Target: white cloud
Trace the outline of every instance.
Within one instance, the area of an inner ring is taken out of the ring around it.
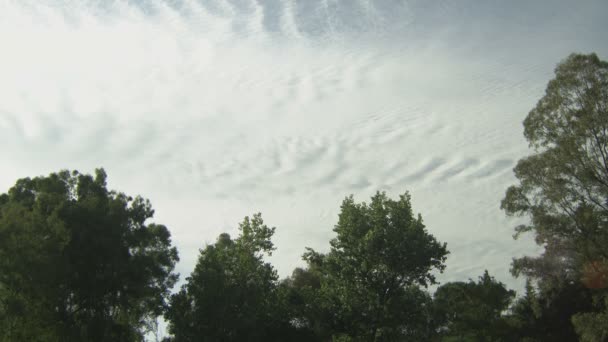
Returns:
[[[0,152],[2,156],[0,185],[6,190],[18,177],[39,175],[66,168],[89,172],[100,166],[107,168],[112,188],[152,198],[158,221],[169,225],[182,257],[180,268],[184,277],[192,268],[199,248],[225,230],[234,230],[242,217],[260,210],[268,223],[277,227],[275,263],[284,276],[298,263],[305,246],[326,250],[341,199],[352,192],[361,201],[380,188],[394,195],[411,189],[415,210],[421,212],[430,231],[448,244],[451,253],[445,279],[475,278],[485,268],[513,286],[520,286],[507,273],[511,257],[535,250],[530,241],[511,241],[512,225],[497,207],[506,187],[515,181],[510,171],[517,159],[527,152],[520,123],[540,96],[555,64],[572,51],[596,51],[606,58],[605,23],[596,13],[606,13],[606,6],[599,1],[578,7],[565,3],[521,4],[522,8],[443,4],[431,5],[424,1],[204,1],[186,0],[179,2],[90,2],[74,7],[66,1],[55,1],[51,6],[11,0],[0,5]]]

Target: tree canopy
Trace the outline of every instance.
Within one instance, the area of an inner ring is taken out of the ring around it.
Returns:
[[[443,271],[447,253],[446,245],[438,242],[426,229],[420,216],[413,213],[410,196],[407,192],[394,201],[384,193],[378,193],[371,198],[370,204],[355,202],[351,195],[343,201],[337,224],[334,229],[337,236],[330,242],[330,253],[322,254],[310,249],[303,257],[320,275],[320,288],[317,294],[323,299],[317,302],[327,312],[326,317],[332,317],[327,323],[334,335],[352,339],[374,341],[424,338],[428,331],[428,316],[430,297],[420,289],[436,282],[432,271]]]
[[[476,281],[447,283],[439,287],[434,294],[433,303],[434,310],[433,315],[438,332],[444,341],[513,341],[512,331],[504,314],[509,307],[515,296],[515,292],[506,288],[504,284],[497,281],[486,272]]]
[[[60,341],[113,341],[142,340],[148,323],[164,312],[169,291],[177,279],[173,269],[178,257],[176,248],[171,246],[170,234],[165,226],[147,222],[154,214],[150,202],[140,197],[133,197],[106,189],[106,175],[103,169],[98,169],[94,176],[65,171],[42,177],[20,179],[8,192],[0,196],[0,336],[3,340]]]
[[[288,317],[283,314],[278,287],[278,276],[275,270],[269,263],[264,261],[264,256],[270,256],[274,248],[271,238],[276,228],[265,225],[260,214],[255,214],[252,218],[246,217],[239,227],[240,234],[235,240],[225,233],[220,235],[215,244],[208,245],[201,251],[195,268],[180,291],[171,297],[171,308],[167,313],[166,317],[169,322],[169,330],[174,336],[174,341],[279,341],[296,334],[291,327]]]

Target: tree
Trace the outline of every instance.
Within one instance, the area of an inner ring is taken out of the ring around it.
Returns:
[[[419,288],[436,283],[432,270],[443,271],[447,253],[446,245],[440,243],[426,231],[420,215],[416,216],[412,212],[409,193],[401,195],[398,200],[391,200],[383,193],[377,193],[371,200],[370,204],[363,203],[357,204],[351,195],[343,201],[337,225],[333,228],[337,235],[330,243],[331,248],[328,254],[318,253],[311,249],[304,255],[306,261],[320,272],[319,303],[335,338],[375,341],[382,340],[428,340],[430,315],[430,296]]]
[[[528,279],[526,282],[524,295],[516,300],[512,306],[509,318],[509,324],[516,332],[517,339],[526,342],[533,342],[540,341],[540,331],[538,321],[537,312],[539,312],[539,305],[536,291],[531,281]]]
[[[63,171],[44,177],[19,179],[7,194],[0,195],[0,332],[2,340],[20,340],[69,341],[73,340],[104,341],[113,340],[122,341],[143,339],[147,323],[163,313],[166,305],[165,300],[178,277],[172,271],[178,259],[177,250],[171,246],[170,234],[165,226],[146,222],[154,215],[150,202],[140,197],[133,198],[106,188],[106,175],[103,169],[97,169],[94,177],[74,172]]]
[[[477,281],[445,283],[435,291],[433,303],[435,324],[437,324],[443,341],[513,341],[512,331],[504,314],[515,296],[515,292],[507,289],[503,283],[497,281],[486,272]]]
[[[298,328],[304,334],[308,335],[307,341],[326,341],[331,340],[332,335],[331,324],[333,317],[332,313],[325,307],[326,302],[321,295],[321,285],[322,271],[313,264],[306,268],[297,268],[293,271],[291,276],[283,280],[280,284],[281,291],[285,302],[284,307],[288,309],[287,314],[292,324]]]
[[[580,340],[572,324],[573,317],[578,313],[593,310],[592,299],[593,293],[580,283],[562,284],[558,286],[544,287],[537,290],[528,279],[525,295],[517,300],[511,308],[511,312],[508,317],[510,325],[514,328],[516,337],[511,340],[532,341],[573,341]]]
[[[265,225],[259,213],[250,218],[246,217],[239,226],[240,234],[235,240],[225,233],[220,235],[215,244],[208,245],[201,251],[195,268],[180,291],[171,297],[171,306],[166,316],[169,323],[169,332],[173,334],[175,342],[188,341],[265,341],[282,340],[281,335],[288,336],[291,332],[289,321],[283,316],[277,289],[278,283],[277,273],[271,265],[262,259],[271,254],[274,248],[271,238],[276,230]]]
[[[599,59],[595,54],[586,55],[572,54],[555,68],[555,78],[550,81],[544,95],[524,121],[524,134],[534,153],[520,160],[514,170],[520,184],[509,187],[500,207],[509,215],[524,215],[530,217],[530,223],[516,227],[516,233],[533,232],[537,243],[545,248],[539,257],[525,257],[514,260],[512,270],[515,275],[522,274],[537,281],[541,288],[540,297],[545,292],[560,291],[556,287],[571,286],[585,278],[589,279],[589,267],[595,265],[606,265],[608,257],[608,63]],[[595,295],[604,296],[605,287],[594,291]],[[598,301],[597,310],[603,311],[603,301]]]

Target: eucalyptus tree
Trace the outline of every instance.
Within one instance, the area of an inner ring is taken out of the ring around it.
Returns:
[[[519,183],[508,188],[501,205],[508,215],[521,215],[530,218],[529,223],[516,227],[517,234],[532,232],[538,244],[545,248],[541,256],[528,256],[514,260],[512,270],[515,275],[524,275],[538,282],[542,291],[557,291],[551,288],[579,286],[581,282],[590,289],[595,298],[596,310],[582,316],[572,318],[581,337],[595,334],[598,341],[608,337],[607,324],[588,324],[584,322],[608,322],[608,308],[605,304],[608,284],[608,62],[600,60],[596,54],[572,54],[556,67],[555,76],[548,84],[544,95],[529,113],[524,122],[524,134],[532,150],[530,155],[520,160],[514,170]]]

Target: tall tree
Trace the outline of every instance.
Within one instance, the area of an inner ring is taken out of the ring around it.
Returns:
[[[132,198],[122,193],[106,190],[106,173],[100,168],[93,176],[65,171],[42,177],[20,179],[7,193],[0,196],[0,334],[4,340],[43,340],[130,341],[143,339],[147,323],[163,313],[170,290],[178,276],[172,272],[178,259],[177,250],[171,246],[170,234],[165,226],[147,222],[154,214],[149,201],[140,197]]]
[[[432,270],[443,271],[447,253],[446,244],[441,244],[426,230],[420,215],[414,216],[408,192],[395,200],[389,199],[385,193],[378,193],[372,197],[370,204],[355,202],[352,195],[343,201],[338,221],[334,229],[337,235],[330,243],[331,248],[328,254],[320,254],[311,249],[303,256],[311,266],[321,271],[319,296],[320,303],[335,337],[367,341],[415,339],[426,340],[430,331],[430,296],[419,288],[436,283]]]
[[[545,248],[539,257],[525,257],[513,260],[513,271],[515,275],[522,274],[538,281],[541,288],[540,296],[545,291],[557,291],[551,287],[568,286],[585,278],[598,278],[597,270],[595,276],[589,274],[589,269],[601,269],[608,261],[608,63],[599,59],[595,54],[584,55],[572,54],[557,66],[554,79],[549,82],[545,94],[524,120],[524,134],[533,150],[531,155],[520,160],[514,170],[519,183],[509,188],[500,206],[510,215],[524,215],[530,218],[530,223],[516,227],[516,233],[533,232],[537,243]],[[606,296],[605,283],[594,291],[594,295]]]
[[[264,257],[270,255],[275,248],[271,240],[276,228],[265,225],[260,214],[256,214],[252,218],[246,217],[239,226],[240,234],[235,240],[225,233],[219,236],[215,244],[208,245],[200,251],[199,258],[194,270],[181,290],[171,298],[171,307],[166,316],[169,323],[169,330],[175,342],[188,341],[278,341],[289,337],[291,325],[285,316],[283,316],[277,289],[278,283],[277,273],[271,265],[264,261]]]

